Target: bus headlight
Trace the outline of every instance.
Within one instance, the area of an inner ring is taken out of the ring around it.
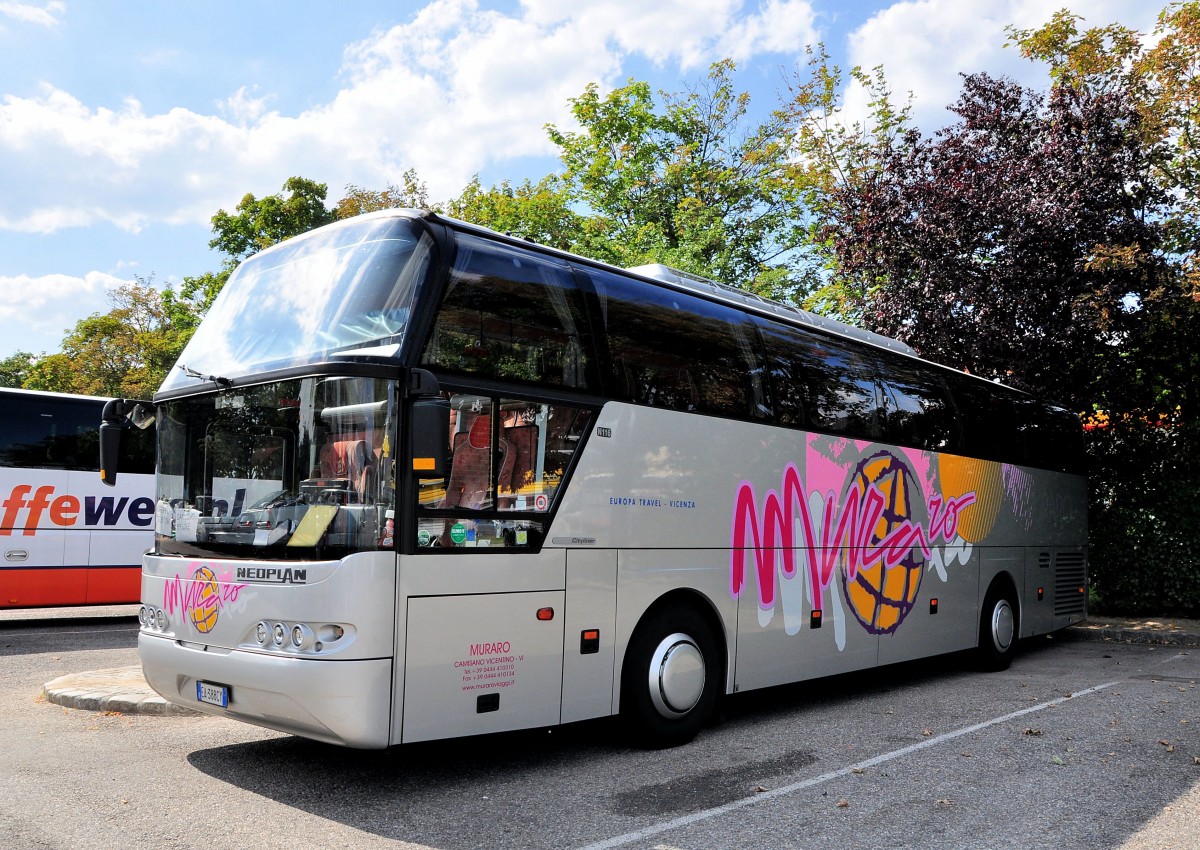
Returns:
[[[256,639],[260,645],[265,646],[268,640],[270,634],[270,630],[264,620],[257,623],[255,630]]]
[[[286,636],[286,632],[282,623],[276,623],[273,628],[273,642],[276,647],[282,648],[284,644]]]
[[[165,613],[162,609],[157,609],[154,614],[154,622],[156,627],[161,631],[165,631],[167,627],[167,619]]]
[[[298,649],[302,650],[306,649],[312,645],[314,640],[314,635],[312,631],[308,626],[302,624],[298,624],[292,627],[291,636],[291,641],[293,646]]]
[[[138,618],[139,616],[139,621],[142,626],[148,626],[150,623],[150,616],[145,605],[140,607]]]

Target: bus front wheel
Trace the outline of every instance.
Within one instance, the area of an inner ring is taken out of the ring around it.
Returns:
[[[709,625],[694,609],[672,606],[654,613],[636,629],[628,648],[622,673],[621,714],[631,738],[639,745],[654,748],[672,747],[690,741],[713,715],[719,684],[718,644]]]
[[[1019,617],[1013,593],[1002,583],[997,582],[990,588],[981,611],[978,653],[980,666],[986,671],[1000,671],[1009,667],[1015,655],[1019,632],[1018,627]]]

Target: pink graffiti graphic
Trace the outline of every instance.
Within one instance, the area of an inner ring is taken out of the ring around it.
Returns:
[[[730,592],[738,599],[745,585],[746,562],[750,551],[754,555],[760,608],[768,610],[774,607],[776,596],[776,566],[782,557],[782,574],[789,578],[796,574],[798,552],[803,552],[810,598],[818,600],[831,583],[839,560],[844,557],[847,578],[851,580],[862,570],[881,562],[885,569],[898,565],[917,548],[928,559],[933,545],[955,539],[960,512],[977,500],[974,491],[948,499],[939,494],[927,497],[929,520],[923,524],[906,518],[896,523],[882,539],[876,539],[875,532],[888,500],[873,482],[863,488],[858,480],[852,480],[841,501],[831,489],[822,496],[818,489],[810,492],[821,500],[823,519],[819,528],[813,518],[804,481],[795,464],[787,464],[778,490],[769,490],[759,502],[753,482],[741,481],[734,500],[731,535]]]
[[[178,609],[199,632],[208,633],[215,626],[220,610],[237,599],[240,591],[248,585],[233,583],[233,571],[227,570],[218,577],[209,566],[199,566],[193,573],[191,578],[184,578],[177,574],[173,580],[168,580],[164,587],[163,608],[172,615]]]

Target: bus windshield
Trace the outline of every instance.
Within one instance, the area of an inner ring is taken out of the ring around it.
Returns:
[[[357,551],[393,548],[389,523],[393,509],[392,459],[395,382],[373,379],[322,376],[270,383],[161,403],[159,425],[160,460],[155,523],[157,552],[195,557],[264,558],[292,560],[338,558]]]
[[[168,376],[160,390],[170,391],[212,376],[231,377],[316,361],[369,348],[379,353],[399,353],[416,293],[431,264],[433,241],[416,220],[393,216],[371,216],[311,232],[249,258],[236,269],[179,359],[179,367]]]

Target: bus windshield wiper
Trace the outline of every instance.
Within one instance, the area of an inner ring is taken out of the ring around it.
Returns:
[[[226,389],[232,388],[233,384],[232,380],[225,377],[213,375],[207,375],[186,366],[185,364],[179,363],[177,367],[190,377],[213,382],[219,386]]]

